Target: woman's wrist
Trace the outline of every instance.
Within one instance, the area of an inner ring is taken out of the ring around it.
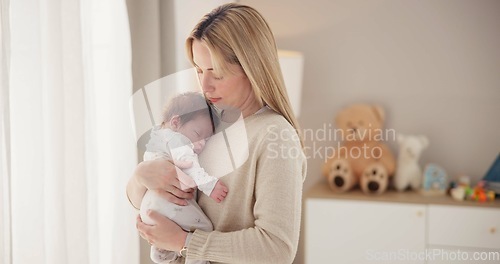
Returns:
[[[189,232],[186,237],[183,248],[179,251],[179,253],[182,257],[187,258],[187,254],[188,248],[187,248],[190,241],[193,233]]]
[[[180,243],[175,247],[177,247],[176,251],[178,252],[186,246],[187,246],[187,242],[188,232],[181,230],[180,235],[178,240],[176,240]]]

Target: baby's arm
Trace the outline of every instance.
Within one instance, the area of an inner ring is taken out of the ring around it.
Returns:
[[[193,165],[187,169],[182,170],[193,179],[200,190],[208,196],[219,202],[223,200],[228,192],[228,188],[220,182],[218,178],[210,175],[200,166],[197,153],[195,153],[190,145],[179,146],[171,149],[171,155],[174,160],[191,161]]]

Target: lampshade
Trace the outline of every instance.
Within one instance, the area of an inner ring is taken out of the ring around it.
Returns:
[[[303,73],[303,65],[304,59],[302,53],[294,51],[282,50],[278,50],[279,61],[288,95],[290,100],[292,109],[295,115],[298,117],[300,113],[301,103],[301,97]]]

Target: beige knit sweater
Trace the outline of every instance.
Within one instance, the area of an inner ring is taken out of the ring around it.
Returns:
[[[215,231],[207,232],[196,230],[188,246],[188,258],[208,260],[212,263],[235,263],[239,264],[252,263],[262,264],[267,263],[292,263],[296,253],[299,239],[301,212],[302,185],[306,174],[306,159],[303,153],[296,133],[292,126],[280,115],[271,110],[267,109],[244,119],[247,134],[249,149],[249,156],[242,166],[220,179],[228,186],[229,192],[225,200],[219,204],[199,192],[199,204],[213,223]],[[200,156],[200,162],[209,174],[216,169],[218,155],[202,155],[206,153],[214,153],[204,151]],[[184,259],[180,259],[175,263],[184,263]]]

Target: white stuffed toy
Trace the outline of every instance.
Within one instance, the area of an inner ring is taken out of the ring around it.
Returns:
[[[412,136],[408,135],[406,136],[399,134],[397,138],[399,149],[396,172],[394,178],[394,185],[397,191],[405,191],[410,185],[413,190],[420,188],[422,179],[422,171],[418,163],[418,161],[422,151],[428,146],[429,142],[426,136]]]

